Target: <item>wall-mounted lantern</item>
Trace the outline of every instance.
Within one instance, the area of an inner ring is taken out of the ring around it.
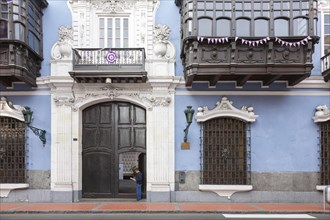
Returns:
[[[184,111],[186,118],[187,125],[185,129],[184,130],[185,135],[184,138],[184,142],[187,142],[187,137],[189,128],[192,122],[194,112],[195,112],[193,108],[192,110],[192,106],[187,106],[187,109]]]
[[[32,112],[30,109],[30,107],[25,107],[22,111],[23,113],[26,126],[30,128],[33,132],[36,136],[37,135],[42,142],[45,147],[46,141],[46,136],[45,138],[46,131],[44,130],[39,129],[30,125],[32,121],[33,110]]]

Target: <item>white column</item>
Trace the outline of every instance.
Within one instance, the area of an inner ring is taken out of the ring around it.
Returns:
[[[57,103],[52,105],[52,135],[51,166],[51,187],[52,191],[72,191],[72,138],[71,131],[72,133],[71,118],[71,112],[72,110],[70,106],[67,106],[61,103]]]

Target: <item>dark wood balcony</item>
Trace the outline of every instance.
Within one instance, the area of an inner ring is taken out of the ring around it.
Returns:
[[[303,45],[297,46],[285,46],[278,42],[275,42],[275,38],[270,38],[267,42],[253,46],[242,42],[233,37],[227,38],[229,40],[221,43],[210,43],[205,40],[201,42],[197,37],[189,37],[184,40],[181,56],[184,67],[186,85],[191,86],[193,82],[200,81],[208,81],[210,86],[215,86],[218,81],[235,81],[238,86],[242,86],[248,81],[261,81],[265,87],[275,81],[283,81],[287,82],[289,86],[295,85],[310,76],[311,70],[313,67],[312,60],[313,46],[318,39],[317,37],[311,39]],[[297,42],[302,38],[286,38],[285,42]],[[251,38],[246,38],[251,42],[260,40],[260,38]]]
[[[147,73],[145,69],[145,52],[144,48],[110,48],[86,48],[75,48],[73,51],[73,71],[69,72],[71,76],[77,83],[145,83],[147,79]]]
[[[12,86],[12,83],[18,82],[22,82],[28,84],[32,86],[36,86],[36,78],[40,76],[41,63],[43,59],[36,53],[26,44],[20,41],[2,39],[0,42],[0,83],[5,86],[8,87]]]
[[[323,76],[325,81],[328,82],[330,78],[330,52],[328,53],[324,56],[321,58],[322,68],[322,76]]]

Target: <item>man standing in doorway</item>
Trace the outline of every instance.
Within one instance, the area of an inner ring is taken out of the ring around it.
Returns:
[[[134,172],[135,174],[135,178],[130,178],[136,182],[136,193],[137,201],[141,200],[142,198],[142,184],[143,178],[142,174],[138,168],[135,168]]]

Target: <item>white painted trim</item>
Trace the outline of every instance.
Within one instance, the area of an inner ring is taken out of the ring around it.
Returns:
[[[211,119],[221,117],[231,117],[240,119],[245,121],[246,122],[254,122],[258,116],[254,114],[253,109],[253,107],[248,107],[244,106],[240,109],[235,108],[232,104],[232,101],[229,101],[227,97],[222,97],[221,102],[217,102],[215,108],[211,110],[209,110],[207,106],[202,107],[198,107],[198,111],[196,115],[196,118],[197,122],[204,122]]]
[[[224,214],[222,215],[226,218],[233,218],[237,219],[244,218],[253,219],[257,218],[268,219],[272,218],[277,219],[283,218],[286,219],[312,219],[317,218],[307,214],[248,214],[244,213],[246,214]]]
[[[9,193],[13,190],[18,189],[22,189],[29,188],[29,184],[24,183],[20,183],[18,184],[0,184],[0,197],[2,198],[4,197],[8,197]]]
[[[253,187],[252,185],[206,185],[202,184],[204,185],[199,185],[199,190],[202,191],[206,191],[213,192],[219,195],[220,196],[226,196],[229,200],[233,193],[240,192],[250,191],[254,188]]]
[[[22,111],[24,108],[24,107],[16,105],[16,106],[11,104],[11,102],[7,101],[8,100],[4,97],[1,97],[0,104],[0,116],[14,118],[20,121],[24,122],[24,116]]]
[[[330,120],[330,109],[325,105],[320,105],[316,107],[316,111],[314,116],[313,119],[315,123],[322,122],[324,122]]]

